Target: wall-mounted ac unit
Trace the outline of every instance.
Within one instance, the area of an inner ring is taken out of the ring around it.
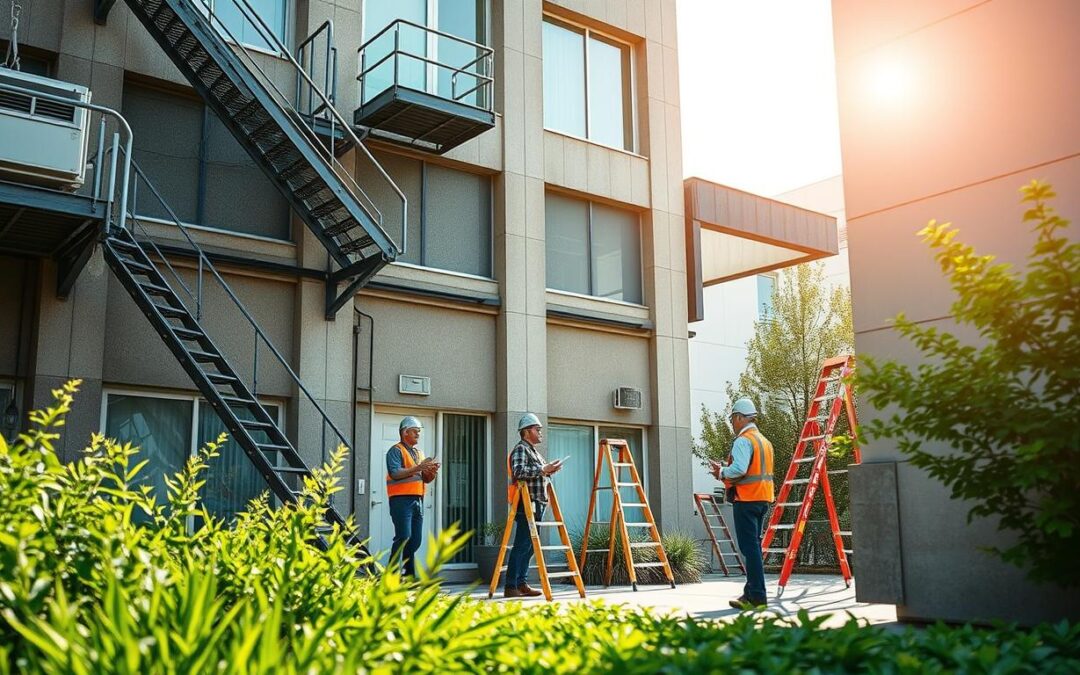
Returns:
[[[630,387],[620,387],[613,391],[613,407],[617,409],[642,409],[642,392],[638,389]]]
[[[76,105],[44,98],[41,93],[75,102],[90,102],[91,94],[87,87],[0,67],[0,82],[6,87],[17,87],[18,91],[0,87],[0,138],[4,139],[0,146],[0,179],[73,191],[81,187],[85,180],[88,137],[89,111]]]

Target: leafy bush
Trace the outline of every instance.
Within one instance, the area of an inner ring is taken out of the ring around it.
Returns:
[[[913,464],[952,489],[952,498],[974,502],[968,517],[995,517],[999,528],[1010,533],[1009,547],[991,549],[1006,561],[1026,569],[1032,579],[1070,586],[1080,583],[1070,562],[1080,557],[1080,468],[1076,454],[1080,441],[1080,245],[1064,233],[1069,224],[1046,203],[1056,195],[1049,185],[1034,181],[1021,189],[1027,208],[1023,221],[1032,224],[1037,237],[1022,274],[956,240],[957,228],[932,222],[919,233],[933,250],[956,295],[951,312],[958,325],[972,327],[980,337],[978,345],[966,344],[951,333],[897,316],[895,329],[921,352],[917,369],[894,362],[863,358],[858,377],[860,390],[878,410],[893,410],[892,414],[869,425],[871,438],[894,439]],[[922,446],[927,441],[948,446],[948,452]]]
[[[143,465],[134,449],[95,436],[83,459],[61,466],[51,448],[76,387],[57,391],[58,406],[32,416],[36,427],[9,446],[0,440],[0,673],[270,673],[365,672],[690,673],[731,671],[924,673],[928,672],[1063,673],[1080,671],[1080,628],[1063,624],[1027,630],[934,627],[924,630],[887,631],[852,621],[832,631],[804,614],[791,622],[748,613],[727,624],[600,604],[536,605],[479,602],[443,594],[433,573],[406,582],[393,572],[367,579],[358,574],[364,564],[338,535],[325,552],[308,544],[310,530],[335,483],[340,452],[306,484],[302,503],[271,510],[263,497],[228,531],[196,505],[201,473],[218,449],[212,443],[169,481],[168,500],[160,505],[149,491],[131,483]],[[465,544],[453,528],[430,545],[426,569],[436,570]],[[192,533],[187,525],[193,513],[205,518],[206,526]]]
[[[680,532],[661,533],[661,539],[668,557],[676,583],[700,583],[702,574],[708,569],[708,559],[691,535]],[[606,577],[607,553],[589,553],[582,574],[585,585],[603,585]],[[613,565],[612,585],[630,585],[621,545],[617,543]],[[668,584],[663,568],[658,567],[647,567],[636,569],[638,584]],[[590,528],[588,549],[607,549],[609,540],[609,528],[605,525],[595,525]],[[655,562],[659,559],[654,548],[638,548],[633,550],[634,559],[639,562]],[[629,531],[630,542],[641,542],[649,540],[642,532]],[[575,533],[572,537],[574,550],[580,552],[582,533]]]

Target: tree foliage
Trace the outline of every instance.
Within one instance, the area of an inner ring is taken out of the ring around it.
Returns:
[[[957,241],[958,228],[933,221],[918,233],[933,251],[955,294],[951,315],[960,328],[974,329],[980,339],[973,345],[944,329],[919,324],[899,314],[894,327],[921,353],[914,367],[892,361],[861,358],[859,390],[879,410],[895,411],[867,428],[874,439],[894,440],[910,461],[950,488],[952,497],[974,503],[967,517],[996,517],[999,529],[1010,534],[1009,542],[989,550],[1025,570],[1035,580],[1077,585],[1073,562],[1080,556],[1080,317],[1080,245],[1066,238],[1067,223],[1047,203],[1056,195],[1048,184],[1033,181],[1021,189],[1025,223],[1030,223],[1037,237],[1022,273]]]

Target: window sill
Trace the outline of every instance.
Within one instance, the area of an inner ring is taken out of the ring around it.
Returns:
[[[221,251],[242,251],[247,256],[295,265],[296,261],[296,246],[293,242],[257,235],[192,224],[183,224],[196,244]],[[172,221],[139,215],[139,220],[152,238],[189,245],[183,234]],[[136,228],[133,233],[139,238],[140,231]]]
[[[395,262],[384,267],[374,278],[367,288],[373,291],[387,291],[391,293],[410,293],[453,301],[465,304],[498,307],[501,303],[498,282],[483,277]]]
[[[600,148],[613,151],[618,153],[648,161],[649,158],[636,152],[613,146],[601,143],[597,141],[565,132],[559,131],[545,127],[544,131],[548,133],[568,139],[580,142]]]
[[[649,308],[644,305],[582,295],[570,292],[548,289],[546,293],[547,313],[549,317],[572,320],[625,329],[648,331],[653,328]]]

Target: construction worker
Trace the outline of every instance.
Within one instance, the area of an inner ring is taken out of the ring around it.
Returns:
[[[392,559],[400,559],[404,576],[415,576],[415,566],[414,557],[422,542],[423,512],[423,499],[427,483],[435,479],[440,463],[431,458],[425,458],[421,449],[417,445],[423,428],[421,423],[415,416],[405,416],[399,424],[400,441],[389,449],[386,456],[387,473],[386,480],[386,492],[389,498],[389,508],[395,531],[392,547]]]
[[[507,457],[508,479],[508,504],[512,500],[517,489],[516,481],[525,481],[531,498],[535,521],[541,520],[547,505],[547,488],[549,477],[563,467],[560,462],[547,462],[535,447],[543,441],[543,430],[541,422],[535,414],[527,413],[518,421],[519,440]],[[541,591],[531,588],[527,582],[529,564],[533,554],[531,535],[528,525],[524,501],[519,503],[515,517],[516,529],[513,546],[508,558],[504,598],[541,596]]]
[[[742,596],[728,603],[736,609],[748,609],[767,606],[762,549],[762,534],[769,505],[774,501],[773,464],[773,446],[757,428],[755,421],[758,414],[754,403],[749,398],[740,398],[733,403],[729,415],[729,421],[736,436],[727,463],[712,462],[713,475],[718,479],[722,479],[728,491],[734,493],[732,504],[737,543],[745,564],[747,579]]]

